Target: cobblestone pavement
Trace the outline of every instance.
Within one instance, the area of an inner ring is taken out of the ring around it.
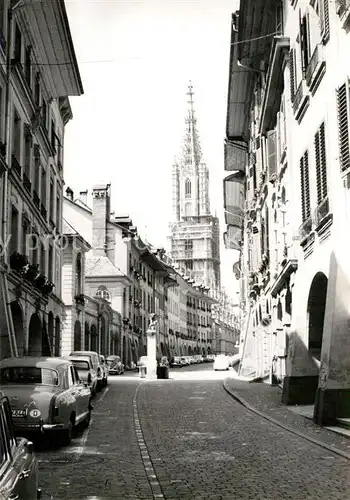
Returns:
[[[281,387],[271,386],[264,383],[250,383],[228,378],[226,382],[228,388],[253,407],[265,414],[279,421],[283,424],[296,429],[311,438],[319,440],[329,446],[337,448],[350,455],[350,439],[314,424],[312,420],[294,413],[281,403]]]
[[[43,490],[43,500],[53,499],[82,500],[105,499],[146,500],[153,499],[152,491],[143,464],[136,436],[133,418],[133,398],[138,384],[136,379],[117,377],[117,381],[110,380],[108,389],[99,394],[94,402],[94,407],[91,428],[73,440],[70,446],[53,450],[51,446],[40,446],[37,455],[39,459],[40,485]]]
[[[244,499],[254,500],[305,499],[348,499],[350,490],[349,464],[347,460],[302,439],[251,413],[226,393],[222,385],[222,379],[216,373],[211,380],[208,366],[207,373],[200,366],[187,368],[189,380],[185,380],[186,369],[171,373],[172,380],[146,382],[133,374],[111,379],[107,391],[100,393],[96,399],[91,427],[72,441],[72,445],[54,450],[41,445],[38,451],[43,499],[110,500],[114,499],[153,500],[158,498],[191,500]]]

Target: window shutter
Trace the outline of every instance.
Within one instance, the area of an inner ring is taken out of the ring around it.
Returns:
[[[315,135],[314,144],[315,142],[315,155],[316,167],[317,203],[320,204],[324,200],[327,195],[327,179],[326,158],[325,135],[325,126],[323,122],[319,129]]]
[[[327,169],[326,146],[325,129],[325,125],[324,121],[321,125],[320,130],[320,147],[321,165],[322,185],[321,183],[322,189],[322,202],[327,196],[328,191],[327,180]]]
[[[289,61],[290,81],[290,96],[292,103],[294,100],[296,87],[295,70],[295,52],[296,52],[294,48],[292,48],[289,53]]]
[[[322,0],[321,3],[320,10],[321,32],[322,40],[325,45],[328,41],[330,37],[330,30],[329,9],[329,0]]]
[[[268,172],[269,180],[271,180],[273,176],[277,173],[277,154],[276,147],[276,132],[274,129],[273,131],[269,131],[267,134],[267,146],[268,168]]]
[[[338,125],[338,129],[339,149],[340,153],[339,157],[340,163],[340,168],[342,172],[346,170],[350,167],[349,144],[349,122],[348,109],[349,105],[348,92],[348,86],[346,82],[342,86],[337,89],[337,103]]]
[[[269,210],[267,205],[265,208],[265,233],[264,238],[265,236],[264,247],[264,251],[267,255],[269,252]]]
[[[309,170],[309,158],[308,151],[305,151],[304,155],[300,159],[300,165],[301,187],[301,192],[302,214],[302,221],[305,222],[309,218],[311,214],[310,197],[310,193]]]

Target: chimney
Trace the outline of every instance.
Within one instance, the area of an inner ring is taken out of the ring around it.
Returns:
[[[98,185],[94,186],[92,191],[93,203],[92,243],[92,247],[94,255],[99,256],[106,255],[107,245],[107,222],[110,218],[110,184],[106,184],[102,185]]]
[[[80,200],[86,205],[87,205],[87,200],[88,190],[84,190],[86,191],[80,191],[79,196]]]
[[[73,190],[69,187],[67,187],[66,192],[66,197],[70,199],[72,201],[74,201],[74,194]]]

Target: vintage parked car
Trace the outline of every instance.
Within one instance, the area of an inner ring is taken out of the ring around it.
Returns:
[[[120,375],[124,373],[124,365],[121,361],[120,357],[116,355],[111,355],[107,357],[107,363],[109,367],[109,374],[112,375]]]
[[[32,442],[24,438],[17,438],[15,435],[8,397],[0,390],[0,499],[36,500],[41,498],[41,489],[38,488],[38,463],[34,453],[34,447]]]
[[[91,360],[94,370],[96,371],[98,383],[97,381],[97,391],[101,390],[104,384],[103,381],[103,371],[99,355],[97,352],[93,351],[75,351],[71,353],[70,352],[70,356],[89,356]]]
[[[102,379],[102,386],[106,386],[108,383],[109,366],[108,365],[106,361],[105,356],[101,355],[99,355],[100,364],[102,369],[103,376]]]
[[[70,443],[73,429],[80,424],[88,425],[91,417],[91,391],[87,384],[80,381],[77,370],[71,362],[64,358],[44,357],[21,357],[4,359],[0,363],[0,386],[10,401],[14,426],[16,433],[39,432],[59,437],[62,444],[66,445]]]
[[[93,397],[96,393],[97,389],[97,376],[96,372],[93,368],[91,360],[89,356],[83,357],[85,356],[69,356],[65,359],[69,359],[77,369],[79,378],[82,382],[87,383],[90,388]]]

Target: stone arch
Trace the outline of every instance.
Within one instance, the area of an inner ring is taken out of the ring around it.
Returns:
[[[322,345],[325,309],[326,303],[328,280],[324,273],[318,272],[314,277],[310,288],[307,307],[308,319],[308,346],[313,355],[316,359],[320,360]]]
[[[85,350],[89,350],[90,348],[90,328],[88,322],[85,322],[84,339],[84,348]]]
[[[79,320],[76,320],[74,326],[74,340],[73,351],[78,351],[82,349],[82,344],[81,346],[82,338],[82,333],[81,324]]]
[[[91,325],[90,336],[90,350],[93,351],[98,352],[98,333],[97,328],[95,324],[93,324]]]
[[[15,333],[18,355],[23,356],[25,352],[24,324],[23,323],[23,314],[22,309],[20,305],[17,301],[13,301],[10,305],[12,318]]]
[[[53,313],[50,310],[48,317],[48,337],[51,350],[52,354],[54,353],[55,329],[55,322]]]
[[[42,354],[43,330],[43,326],[39,316],[37,313],[33,313],[30,319],[29,325],[28,336],[28,356],[41,356]]]
[[[60,356],[60,351],[61,331],[61,322],[59,316],[56,316],[55,323],[55,333],[54,352],[55,356]]]

